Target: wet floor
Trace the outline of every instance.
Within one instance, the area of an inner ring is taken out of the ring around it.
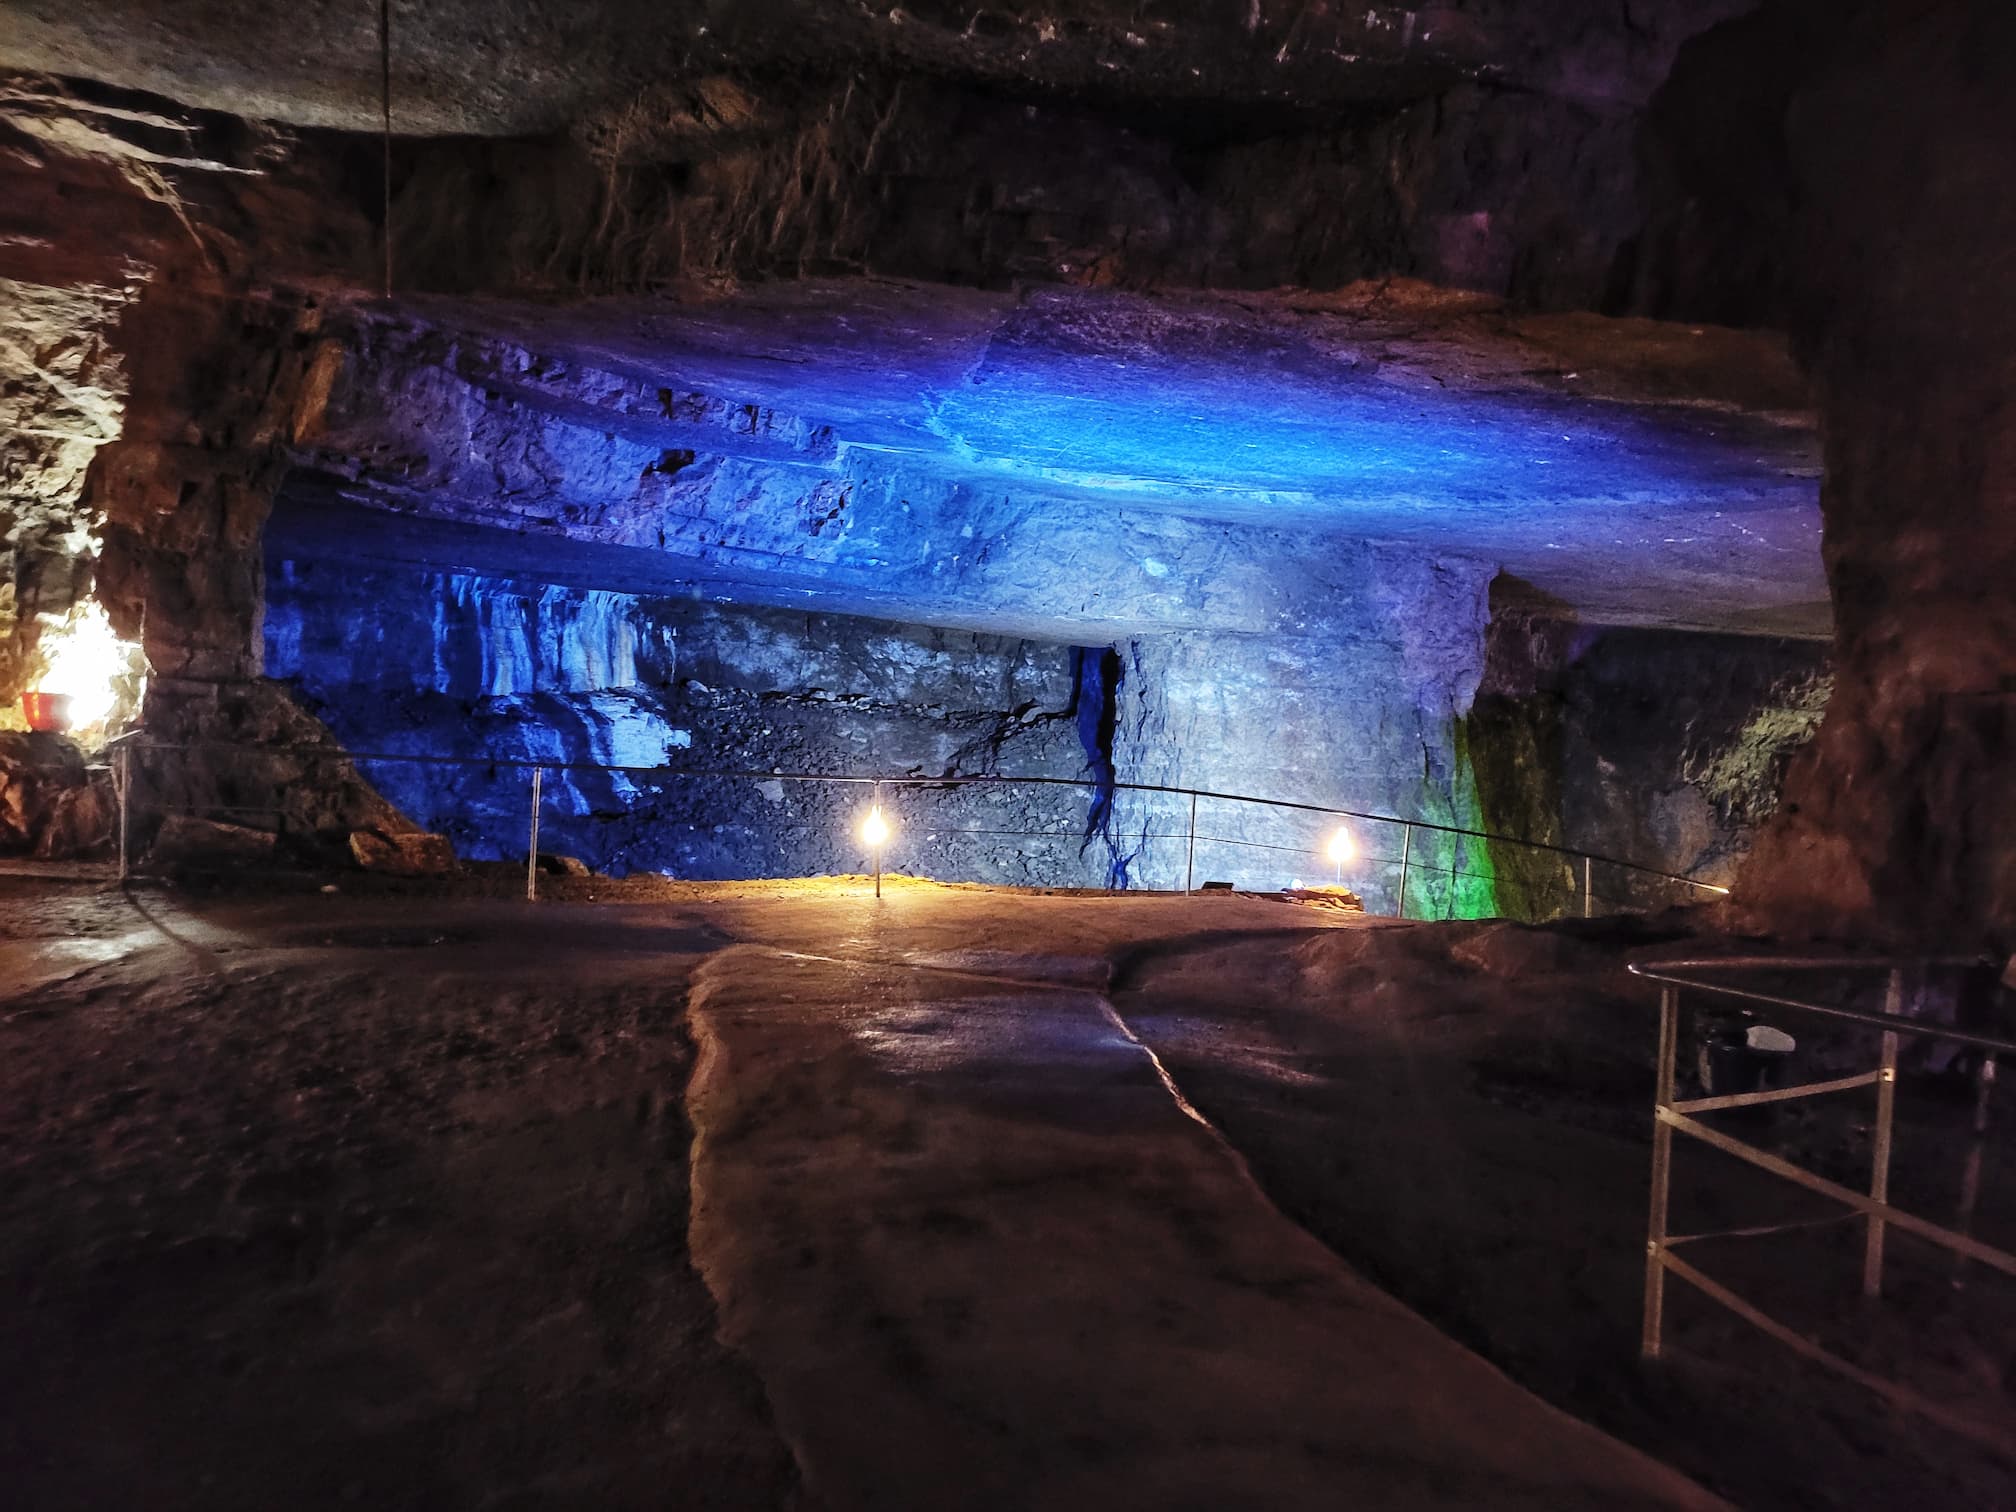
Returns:
[[[1679,1475],[1546,1405],[1375,1288],[1279,1211],[1112,1006],[1110,978],[1210,930],[1285,951],[1325,930],[1369,927],[1254,899],[1056,899],[902,884],[879,903],[846,886],[753,888],[647,906],[543,906],[415,898],[38,895],[0,895],[11,986],[0,988],[7,1348],[38,1391],[8,1391],[0,1447],[30,1505],[82,1505],[142,1495],[154,1505],[795,1505],[826,1508],[1693,1507],[1716,1504]]]

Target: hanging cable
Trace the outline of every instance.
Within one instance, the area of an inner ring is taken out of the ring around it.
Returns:
[[[381,85],[383,228],[383,295],[390,299],[393,287],[392,172],[390,30],[390,0],[379,0],[379,28]]]

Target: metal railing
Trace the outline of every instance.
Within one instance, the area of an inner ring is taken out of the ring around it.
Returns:
[[[2016,1460],[2009,1426],[1984,1423],[1847,1359],[1772,1317],[1674,1252],[1681,1247],[1715,1239],[1764,1237],[1837,1221],[1864,1221],[1861,1294],[1871,1300],[1882,1293],[1887,1235],[1893,1228],[1953,1253],[1957,1274],[1970,1260],[2016,1278],[2016,1255],[1972,1237],[1998,1057],[2016,1054],[2016,1041],[1952,1024],[1919,1021],[1903,1015],[1907,981],[1924,981],[1930,969],[1981,966],[1981,958],[1941,957],[1900,960],[1865,957],[1748,955],[1631,964],[1631,972],[1661,986],[1641,1356],[1656,1361],[1664,1352],[1665,1278],[1672,1274],[1791,1350],[1946,1428]],[[1676,1098],[1680,989],[1880,1032],[1878,1064],[1868,1071],[1785,1087],[1682,1099]],[[1955,1226],[1940,1225],[1891,1203],[1890,1189],[1900,1037],[1908,1035],[1955,1043],[1982,1052],[1977,1065],[1969,1147],[1963,1165]],[[1669,1232],[1674,1135],[1681,1134],[1841,1205],[1846,1211],[1829,1217],[1678,1235]],[[1704,1114],[1831,1096],[1874,1087],[1869,1187],[1860,1192],[1701,1121]],[[1883,1010],[1877,1013],[1701,979],[1702,972],[1885,972]]]
[[[1468,827],[1335,806],[1168,785],[1043,776],[856,774],[632,765],[583,761],[207,742],[163,743],[128,737],[109,752],[119,801],[119,859],[122,877],[136,865],[136,845],[170,813],[311,830],[329,815],[302,814],[301,769],[322,764],[457,842],[458,852],[481,859],[526,858],[528,896],[537,898],[541,833],[552,843],[648,817],[659,839],[683,826],[741,832],[757,866],[738,875],[807,875],[804,862],[843,864],[853,852],[848,795],[892,806],[903,841],[888,858],[888,868],[947,879],[1111,886],[1114,877],[1089,871],[1088,851],[1097,846],[1129,855],[1123,886],[1186,892],[1217,876],[1268,891],[1300,880],[1348,882],[1375,912],[1427,918],[1456,916],[1480,897],[1516,906],[1488,911],[1538,919],[1652,908],[1723,895],[1726,888],[1616,859]],[[1358,852],[1339,877],[1322,852],[1339,823],[1352,829]],[[627,869],[657,871],[650,846],[635,840],[616,860]],[[440,792],[428,784],[443,769],[463,774]],[[1068,812],[1040,813],[1051,797],[1068,799]],[[1104,828],[1086,817],[1104,807]]]

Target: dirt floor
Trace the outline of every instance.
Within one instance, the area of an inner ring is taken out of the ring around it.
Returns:
[[[1389,925],[1258,899],[1044,896],[895,882],[880,905],[851,882],[693,887],[562,881],[552,902],[511,901],[502,874],[452,888],[277,880],[252,892],[0,878],[0,1498],[8,1507],[1709,1506],[1710,1500],[1628,1443],[1744,1507],[2016,1506],[2016,1468],[1821,1374],[1676,1287],[1672,1362],[1649,1374],[1636,1365],[1654,1014],[1622,962],[1663,948],[1641,930]],[[1896,1243],[1892,1296],[1872,1311],[1853,1300],[1857,1231],[1846,1225],[1697,1255],[1738,1289],[1978,1416],[2010,1415],[2016,1290]],[[1896,1194],[1940,1217],[1962,1112],[1933,1078],[1907,1085]],[[1794,1210],[1780,1187],[1696,1148],[1682,1151],[1675,1226],[1724,1226]],[[1853,1123],[1787,1121],[1762,1134],[1845,1174],[1858,1156]],[[1983,1237],[2016,1239],[2016,1192],[1991,1165]],[[1457,1344],[1618,1441],[1550,1411]]]
[[[1635,1358],[1642,1308],[1655,998],[1624,961],[1715,949],[1625,920],[1544,929],[1444,924],[1309,941],[1288,955],[1260,942],[1228,940],[1122,963],[1115,1004],[1196,1105],[1241,1149],[1276,1202],[1353,1266],[1542,1396],[1667,1461],[1745,1508],[2016,1507],[2016,1283],[1972,1269],[1957,1288],[1951,1257],[1893,1232],[1883,1301],[1860,1299],[1861,1223],[1706,1244],[1685,1253],[1713,1277],[1832,1349],[2006,1435],[2005,1457],[1892,1410],[1860,1388],[1806,1363],[1677,1282],[1668,1282],[1668,1360],[1648,1371]],[[1777,1223],[1841,1211],[1702,1145],[1676,1141],[1672,1232],[1689,1233]],[[1950,1221],[1970,1108],[1964,1088],[1923,1074],[1904,1080],[1891,1196],[1934,1219]],[[1751,1124],[1710,1120],[1853,1187],[1867,1184],[1870,1092]],[[2005,1099],[1993,1128],[1977,1233],[2006,1248],[2016,1241],[2016,1183],[2005,1159],[2016,1124]],[[1868,1037],[1827,1035],[1788,1020],[1815,1055],[1826,1044],[1867,1070],[1875,1054]]]

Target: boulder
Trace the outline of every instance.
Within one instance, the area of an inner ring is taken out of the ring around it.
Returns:
[[[456,858],[452,844],[445,835],[417,831],[388,834],[373,830],[355,830],[349,836],[351,853],[362,868],[391,875],[415,877],[447,875],[455,870]]]
[[[256,865],[272,861],[278,837],[272,832],[176,813],[164,821],[153,844],[151,858],[159,864],[206,867]]]
[[[1318,886],[1286,889],[1282,894],[1284,898],[1300,904],[1342,912],[1361,914],[1365,912],[1362,898],[1350,889],[1339,886]]]
[[[68,740],[54,734],[0,731],[0,850],[31,851],[43,856],[44,839],[54,819],[73,793],[89,790],[89,779],[80,750]],[[45,854],[60,855],[71,853],[54,849]]]
[[[116,797],[108,780],[95,780],[62,790],[48,807],[34,845],[34,857],[44,860],[69,860],[110,853],[115,843],[118,810]]]

